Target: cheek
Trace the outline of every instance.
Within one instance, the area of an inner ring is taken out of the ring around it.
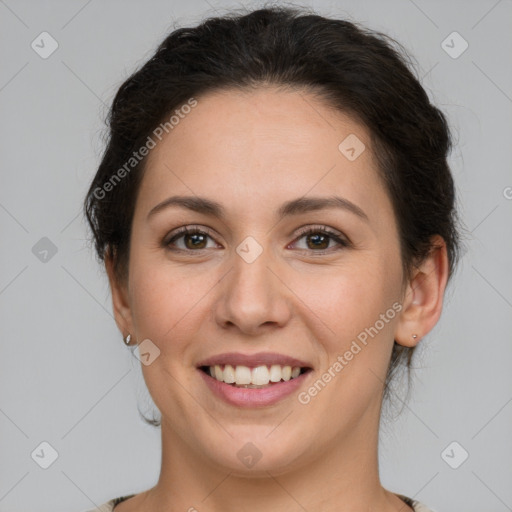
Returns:
[[[189,364],[191,359],[190,346],[190,339],[194,337],[194,329],[201,325],[201,321],[197,316],[200,310],[201,300],[213,283],[208,288],[208,282],[198,278],[188,278],[168,264],[157,263],[143,256],[133,258],[133,273],[131,277],[130,289],[132,304],[132,312],[138,340],[150,339],[159,349],[159,355],[149,366],[142,365],[144,380],[154,402],[160,411],[164,411],[171,407],[181,411],[191,406],[188,395],[181,390],[189,375]]]
[[[141,251],[139,255],[134,255],[132,273],[130,277],[130,291],[134,323],[138,339],[150,339],[158,346],[166,363],[176,370],[177,361],[187,364],[191,357],[194,347],[190,345],[190,340],[197,337],[197,333],[205,324],[205,316],[209,313],[208,301],[215,290],[221,276],[213,271],[199,270],[192,265],[172,263],[160,255],[152,255],[149,251],[145,253]]]
[[[337,382],[343,389],[338,389],[340,398],[347,399],[369,400],[383,383],[392,349],[394,328],[400,307],[401,267],[391,258],[382,257],[373,261],[368,265],[364,265],[364,271],[354,272],[340,279],[337,290],[330,293],[329,318],[333,319],[332,329],[337,333],[331,337],[329,349],[331,365],[340,355],[343,359],[343,370],[339,373],[344,377]]]
[[[325,378],[329,383],[314,407],[324,410],[329,410],[336,404],[335,411],[357,411],[362,415],[367,405],[378,397],[385,378],[393,343],[394,325],[398,317],[396,309],[399,305],[400,269],[391,259],[384,258],[367,258],[364,264],[359,260],[360,265],[338,272],[336,278],[320,282],[308,305],[329,327],[329,335],[324,337],[321,341],[327,360],[319,378]],[[333,412],[333,423],[347,420],[341,416]]]
[[[399,297],[398,293],[400,282],[396,269],[387,265],[384,258],[377,259],[368,257],[365,261],[361,259],[355,265],[349,265],[334,272],[332,268],[322,276],[317,274],[309,279],[302,274],[295,284],[299,297],[307,298],[303,301],[310,310],[309,316],[313,316],[321,320],[325,327],[330,350],[341,350],[367,328],[374,325]],[[386,318],[385,326],[378,325],[384,333],[388,334],[392,327],[392,319]]]
[[[169,265],[161,262],[152,261],[148,255],[140,254],[133,257],[133,266],[130,278],[130,291],[132,306],[132,313],[139,337],[149,338],[158,345],[163,345],[165,341],[172,337],[190,313],[194,305],[204,293],[203,286],[200,280],[187,279]]]

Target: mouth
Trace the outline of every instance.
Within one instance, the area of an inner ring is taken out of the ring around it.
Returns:
[[[309,376],[313,374],[314,368],[308,362],[279,353],[263,352],[252,354],[246,354],[238,352],[232,352],[217,355],[199,362],[196,368],[206,387],[213,395],[232,406],[243,408],[255,408],[271,406],[290,396],[309,380]]]
[[[237,365],[223,364],[225,365],[200,366],[199,369],[204,373],[217,381],[236,388],[253,389],[264,389],[299,378],[303,374],[310,372],[313,368],[307,367],[275,364],[267,365],[261,365],[253,367],[242,365]]]
[[[260,353],[251,355],[240,353],[225,353],[201,361],[197,367],[198,372],[209,391],[215,396],[230,405],[239,408],[258,408],[272,406],[297,392],[308,381],[314,370],[307,362],[288,356],[276,353]]]

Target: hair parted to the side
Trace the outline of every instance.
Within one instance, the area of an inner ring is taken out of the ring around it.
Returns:
[[[93,235],[96,252],[100,262],[111,256],[118,279],[127,280],[131,227],[134,209],[147,158],[142,159],[107,193],[97,193],[146,141],[149,135],[176,110],[193,98],[200,102],[200,96],[216,90],[237,88],[242,90],[270,86],[309,92],[325,102],[331,108],[343,112],[364,125],[371,135],[371,150],[392,203],[399,228],[404,279],[410,276],[415,266],[433,250],[432,237],[439,234],[446,243],[449,261],[449,278],[453,275],[461,248],[454,183],[447,160],[451,145],[451,136],[446,118],[440,110],[431,104],[424,89],[409,67],[411,58],[401,44],[385,34],[367,29],[355,22],[323,17],[305,8],[270,6],[252,11],[232,11],[222,16],[208,18],[194,28],[177,28],[165,38],[151,58],[122,84],[115,97],[108,116],[108,141],[101,162],[84,201],[84,210]],[[399,367],[406,366],[410,385],[410,367],[414,348],[407,348],[395,342],[386,378],[384,398],[388,398],[391,379]]]

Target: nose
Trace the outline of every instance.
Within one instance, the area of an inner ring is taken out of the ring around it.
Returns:
[[[222,280],[218,291],[219,298],[215,306],[214,316],[218,324],[225,329],[237,329],[244,334],[253,335],[263,333],[269,329],[285,326],[291,317],[291,292],[280,275],[277,262],[272,258],[270,249],[266,248],[253,260],[243,257],[238,253],[233,253],[233,267]]]

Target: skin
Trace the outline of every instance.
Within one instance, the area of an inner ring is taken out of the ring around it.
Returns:
[[[142,370],[149,391],[162,416],[162,464],[159,482],[152,488],[116,506],[116,512],[197,510],[201,512],[226,510],[275,511],[403,511],[411,508],[381,485],[378,472],[378,432],[383,386],[394,340],[412,348],[433,328],[440,316],[448,272],[447,252],[442,238],[436,237],[437,247],[407,281],[402,273],[397,226],[392,207],[371,152],[369,131],[351,118],[329,108],[310,92],[284,91],[269,87],[248,91],[221,91],[198,97],[198,105],[150,152],[133,219],[128,281],[116,281],[111,260],[106,260],[116,322],[123,335],[129,334],[138,342],[149,338],[160,350],[160,356]],[[201,359],[226,352],[277,352],[308,361],[313,369],[300,391],[306,390],[344,353],[359,333],[376,322],[397,301],[403,307],[309,404],[300,404],[295,393],[270,407],[243,409],[225,403],[212,394],[195,368]],[[346,198],[366,212],[368,222],[345,209],[324,209],[277,219],[276,212],[283,202],[305,196],[326,197],[335,194]],[[178,207],[167,208],[148,220],[148,211],[170,195],[203,196],[221,203],[227,211],[225,221]],[[185,252],[173,252],[161,243],[173,231],[188,224],[211,229],[212,236],[199,238],[199,250],[187,235],[173,242]],[[343,248],[334,240],[297,235],[299,227],[323,225],[343,234],[352,245]],[[367,148],[355,161],[349,161],[337,147],[350,134],[356,134]],[[262,247],[262,253],[249,264],[235,250],[248,235]],[[249,441],[263,454],[251,469],[242,465],[236,454]]]

